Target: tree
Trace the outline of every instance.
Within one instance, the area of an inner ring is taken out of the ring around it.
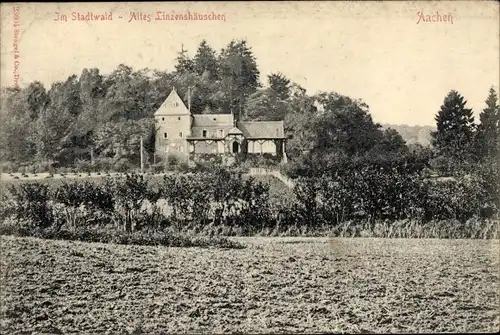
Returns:
[[[405,141],[399,133],[395,129],[389,128],[384,130],[381,139],[374,147],[370,152],[373,155],[379,156],[401,155],[409,152],[408,148]]]
[[[360,100],[354,100],[335,92],[321,93],[312,97],[307,96],[304,89],[295,84],[291,86],[290,108],[285,118],[285,131],[288,136],[287,147],[287,152],[292,159],[302,160],[306,156],[310,157],[304,161],[315,162],[320,165],[329,161],[350,159],[355,157],[378,153],[380,155],[390,152],[396,154],[406,151],[406,146],[400,135],[394,131],[383,132],[380,125],[373,122],[367,105]]]
[[[177,63],[175,66],[176,72],[180,74],[189,73],[195,72],[195,64],[193,60],[187,55],[187,50],[184,49],[182,44],[181,50],[178,54],[178,56],[176,59]]]
[[[284,100],[288,100],[290,96],[291,85],[291,81],[287,78],[281,73],[275,73],[277,74],[272,74],[268,75],[268,83],[270,88],[276,95],[279,99]]]
[[[92,145],[91,140],[92,131],[98,124],[109,121],[108,120],[106,113],[101,113],[100,106],[106,93],[104,85],[104,77],[100,74],[99,69],[95,68],[91,69],[83,69],[79,79],[80,93],[79,91],[82,110],[76,120],[73,133],[70,139],[73,147],[86,148],[89,150]]]
[[[289,110],[290,106],[288,102],[280,99],[273,89],[266,89],[260,90],[249,96],[244,107],[246,117],[250,120],[261,121],[280,121],[284,119]]]
[[[151,122],[151,125],[148,127],[150,128],[144,140],[144,149],[148,156],[152,157],[155,155],[156,143],[157,126],[155,122]]]
[[[72,134],[73,125],[76,119],[66,111],[58,109],[55,105],[51,105],[42,112],[37,121],[36,126],[37,132],[36,136],[37,142],[37,156],[40,161],[54,161],[59,162],[59,158],[64,158],[65,161],[72,161],[73,159],[63,154],[63,150],[70,144],[70,138]]]
[[[446,96],[440,110],[435,117],[437,124],[437,131],[432,132],[432,143],[438,154],[447,158],[451,159],[450,163],[463,165],[459,162],[471,162],[472,147],[475,129],[472,109],[466,108],[466,102],[463,96],[453,89]]]
[[[26,101],[26,107],[29,114],[29,118],[33,120],[37,118],[41,111],[46,107],[49,102],[49,98],[45,88],[41,82],[36,81],[29,84],[27,88],[23,89],[23,96]]]
[[[288,139],[286,145],[286,151],[290,158],[295,158],[312,149],[314,138],[314,132],[311,126],[310,120],[315,117],[318,112],[314,99],[306,94],[306,90],[298,84],[294,83],[291,86],[291,90],[288,114],[285,115],[284,123],[285,133]]]
[[[7,88],[2,90],[1,98],[0,119],[0,161],[21,162],[31,161],[36,152],[34,143],[33,132],[33,123],[31,119],[29,110],[25,96],[21,89],[13,88]]]
[[[98,126],[95,131],[94,140],[96,149],[95,152],[101,158],[110,158],[116,162],[122,159],[125,159],[130,162],[136,164],[140,163],[140,137],[146,138],[146,143],[150,138],[151,130],[155,123],[153,119],[144,119],[140,120],[127,120],[119,122],[109,122]],[[151,148],[148,142],[148,149],[145,153],[149,153]]]
[[[497,93],[493,87],[489,89],[489,94],[486,100],[486,107],[480,114],[480,123],[478,127],[477,140],[477,148],[479,153],[482,158],[498,158],[500,153],[500,116]]]
[[[131,67],[122,64],[106,78],[104,82],[104,87],[106,87],[106,95],[100,108],[101,112],[108,114],[106,119],[117,120],[129,119],[138,120],[145,117],[152,117],[154,111],[154,107],[148,99],[147,93],[150,88],[149,69],[144,69],[134,72]]]
[[[260,73],[258,69],[255,57],[251,49],[244,40],[236,42],[234,40],[229,43],[227,47],[221,51],[219,58],[220,72],[221,79],[219,82],[219,89],[224,92],[223,97],[229,108],[234,110],[238,116],[242,113],[246,99],[252,94],[256,92],[257,88],[260,87],[259,78]]]
[[[64,150],[73,147],[71,139],[76,132],[78,128],[76,120],[82,112],[82,103],[80,99],[80,84],[76,75],[72,75],[64,82],[54,83],[48,93],[49,94],[50,102],[47,106],[40,114],[36,123],[36,139],[37,155],[40,160],[58,161],[62,159],[72,161],[74,159]]]
[[[164,71],[154,70],[151,78],[148,92],[146,92],[146,100],[149,102],[151,110],[153,110],[153,113],[158,109],[165,100],[171,91],[174,86],[175,78],[175,74]]]
[[[203,40],[198,47],[197,52],[194,58],[194,69],[196,73],[201,77],[206,71],[210,80],[216,80],[218,77],[218,67],[217,58],[215,50],[211,48],[208,44],[206,40]]]
[[[348,97],[332,92],[334,93],[322,93],[314,97],[319,104],[323,106],[324,111],[319,113],[315,119],[311,120],[312,126],[316,134],[315,138],[315,142],[313,150],[317,152],[336,151],[348,156],[363,155],[373,148],[376,144],[383,140],[383,134],[381,130],[381,126],[373,121],[366,104],[359,100],[353,100]]]

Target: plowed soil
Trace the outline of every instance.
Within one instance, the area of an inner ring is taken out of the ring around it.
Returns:
[[[1,314],[0,333],[9,334],[28,333],[97,333],[102,334],[143,333],[247,333],[386,332],[393,333],[498,331],[500,327],[499,241],[458,240],[246,238],[238,239],[248,245],[247,249],[238,250],[125,246],[19,238],[1,236]]]

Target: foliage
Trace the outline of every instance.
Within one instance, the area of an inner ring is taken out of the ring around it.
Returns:
[[[173,247],[197,247],[205,248],[214,247],[232,249],[241,249],[246,248],[242,244],[224,237],[206,237],[167,232],[151,232],[147,231],[125,232],[110,231],[109,229],[81,227],[71,230],[63,229],[59,230],[47,229],[26,229],[17,225],[8,224],[0,225],[0,235],[11,235],[21,237],[29,236],[46,239],[77,241],[101,243],[111,243],[125,245],[160,246]]]
[[[480,123],[478,127],[477,134],[476,144],[479,155],[482,159],[496,159],[500,158],[500,113],[497,94],[493,87],[492,87],[489,92],[486,102],[486,107],[480,114]]]
[[[456,91],[452,89],[445,98],[442,106],[435,118],[437,125],[437,130],[431,133],[432,137],[432,145],[437,149],[437,154],[449,158],[456,165],[455,168],[460,168],[462,162],[466,163],[472,161],[472,154],[474,133],[475,129],[473,113],[471,109],[465,107],[466,103],[463,96]]]
[[[273,73],[268,76],[268,83],[270,88],[276,95],[280,100],[284,101],[290,99],[291,89],[291,81],[285,76],[281,73]]]
[[[198,47],[197,52],[193,59],[194,63],[194,69],[196,73],[200,76],[207,74],[209,80],[217,80],[219,76],[218,70],[219,71],[218,67],[217,55],[215,51],[208,44],[206,40],[203,40]]]
[[[245,106],[245,115],[247,119],[257,121],[278,121],[283,120],[289,111],[290,107],[289,103],[281,99],[276,92],[269,88],[257,91],[248,97]]]
[[[107,229],[118,232],[160,232],[170,229],[177,232],[193,232],[197,234],[233,235],[276,234],[296,235],[333,234],[337,236],[360,236],[361,232],[367,236],[457,237],[497,237],[497,226],[488,223],[498,220],[498,199],[499,187],[497,166],[486,165],[476,174],[442,180],[429,178],[421,174],[421,166],[412,166],[409,160],[396,162],[347,162],[343,165],[337,165],[328,173],[296,179],[293,193],[280,191],[267,180],[245,177],[240,173],[230,172],[215,166],[201,174],[174,174],[151,178],[133,174],[116,178],[104,177],[97,181],[80,181],[68,183],[64,180],[41,183],[19,183],[11,187],[6,198],[2,200],[1,212],[5,218],[12,218],[28,231],[35,229],[58,231],[77,231],[81,229]],[[398,226],[402,221],[414,222],[410,225]]]
[[[50,202],[51,199],[48,186],[40,183],[28,183],[22,184],[17,188],[12,185],[9,189],[12,201],[11,205],[14,207],[14,215],[17,220],[25,220],[34,225],[34,227],[46,228],[51,226],[53,222],[52,204]]]

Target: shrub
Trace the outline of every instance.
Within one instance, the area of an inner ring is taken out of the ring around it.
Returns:
[[[260,182],[216,165],[210,165],[209,170],[199,174],[173,174],[153,179],[135,174],[100,180],[81,180],[70,183],[47,180],[44,184],[15,182],[9,192],[1,201],[0,215],[13,218],[34,229],[73,230],[96,227],[128,232],[161,232],[167,229],[189,232],[232,235],[277,234],[281,233],[314,235],[327,233],[338,236],[433,237],[454,237],[497,238],[498,227],[492,223],[498,218],[496,213],[484,216],[484,205],[495,207],[498,200],[491,195],[499,186],[490,184],[487,171],[446,180],[427,179],[418,173],[405,172],[404,165],[378,164],[347,165],[343,168],[338,167],[320,176],[298,177],[292,196],[289,192],[278,197],[269,182]]]
[[[77,160],[74,165],[76,169],[80,172],[90,172],[94,170],[94,166],[91,163],[91,162],[83,160]]]
[[[157,163],[151,166],[151,170],[155,173],[160,173],[164,172],[165,168],[164,164],[162,163]]]
[[[134,228],[134,221],[140,213],[143,202],[147,199],[148,189],[148,184],[143,176],[134,174],[127,174],[124,179],[117,179],[109,186],[112,188],[116,205],[113,218],[115,220],[115,224],[119,227],[123,227],[124,231],[132,231]]]
[[[14,173],[18,171],[20,167],[18,163],[12,162],[1,162],[0,165],[0,173]]]
[[[10,186],[9,191],[15,204],[15,217],[19,220],[29,220],[34,226],[44,228],[51,226],[53,222],[53,217],[51,207],[49,189],[47,185],[36,182],[34,183],[28,183],[22,184],[18,187]]]
[[[181,160],[181,158],[176,154],[168,154],[166,158],[166,166],[168,170],[173,170],[177,167]]]
[[[114,167],[114,163],[113,159],[104,157],[99,157],[94,160],[94,171],[102,171],[107,172],[112,171]]]
[[[114,163],[113,168],[114,171],[122,173],[130,172],[135,168],[127,159],[123,158]]]
[[[190,168],[188,162],[186,161],[180,161],[176,167],[176,171],[181,172],[185,172],[189,171]]]
[[[83,227],[72,230],[62,229],[58,230],[50,229],[27,229],[15,224],[10,223],[0,225],[0,235],[11,235],[21,237],[29,236],[47,239],[66,240],[87,242],[110,243],[129,245],[157,246],[178,247],[200,247],[204,248],[213,247],[237,249],[245,248],[242,244],[223,237],[204,237],[174,234],[167,232],[123,232]]]

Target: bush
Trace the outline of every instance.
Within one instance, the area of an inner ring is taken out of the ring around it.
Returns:
[[[75,231],[96,228],[129,233],[138,232],[161,233],[167,229],[197,233],[250,235],[259,234],[304,234],[311,235],[328,233],[337,236],[434,237],[461,238],[466,237],[497,238],[497,211],[484,216],[484,207],[495,208],[497,199],[491,193],[498,189],[487,179],[488,169],[480,173],[443,180],[427,179],[416,172],[408,174],[401,165],[365,165],[361,166],[349,165],[344,168],[337,168],[322,176],[301,177],[296,180],[293,195],[271,196],[270,185],[214,165],[202,174],[173,174],[152,180],[142,175],[132,174],[117,178],[106,178],[96,181],[77,181],[70,183],[49,180],[44,183],[15,183],[1,201],[0,212],[4,217],[11,217],[30,229],[42,229]]]
[[[114,162],[113,159],[109,158],[101,157],[99,157],[94,160],[94,171],[102,171],[107,172],[112,171],[114,166]]]
[[[0,173],[17,173],[20,167],[18,163],[12,162],[1,162],[0,165]]]
[[[166,232],[161,233],[157,232],[136,232],[130,233],[100,229],[80,228],[74,230],[60,229],[62,230],[44,229],[28,229],[12,224],[7,225],[4,224],[0,226],[0,235],[10,235],[20,237],[28,237],[26,236],[48,239],[77,241],[103,243],[110,243],[126,245],[158,246],[177,247],[200,247],[205,248],[212,247],[238,249],[245,248],[242,244],[223,237],[204,237],[183,235]]]
[[[205,153],[199,153],[195,154],[190,154],[190,159],[196,162],[201,163],[205,162],[206,163],[211,163],[214,165],[222,165],[224,162],[224,155],[219,154]]]
[[[190,169],[189,165],[187,161],[180,161],[176,167],[176,171],[181,172],[188,172]]]
[[[152,173],[160,173],[164,172],[165,168],[164,164],[162,163],[157,163],[151,166]]]
[[[94,171],[94,167],[95,168],[91,163],[91,162],[83,160],[77,160],[75,163],[75,168],[80,172],[89,172]]]
[[[123,158],[114,163],[113,168],[114,171],[122,173],[131,172],[135,168],[127,159]]]
[[[26,220],[32,223],[36,227],[44,228],[49,227],[53,224],[53,215],[50,200],[49,188],[45,184],[34,182],[36,183],[30,183],[22,184],[17,188],[12,185],[9,189],[15,207],[15,217],[19,220]]]

